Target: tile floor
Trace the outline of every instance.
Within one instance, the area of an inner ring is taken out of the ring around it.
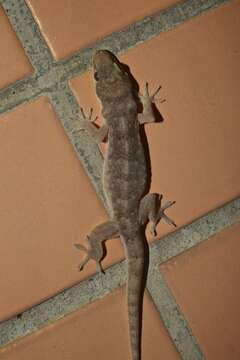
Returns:
[[[72,134],[57,109],[56,99],[64,87],[68,89],[75,107],[82,106],[87,109],[93,105],[95,114],[100,114],[101,110],[96,100],[91,71],[81,72],[81,66],[85,67],[84,48],[89,45],[91,50],[104,37],[112,34],[121,53],[119,59],[128,64],[141,89],[148,80],[152,89],[162,84],[161,98],[167,101],[156,104],[162,121],[145,126],[151,160],[152,178],[151,191],[163,193],[165,200],[176,200],[176,204],[168,212],[180,228],[234,199],[240,196],[240,130],[238,101],[240,90],[240,43],[239,0],[227,1],[225,5],[213,0],[208,2],[213,8],[163,33],[156,29],[156,36],[128,49],[120,39],[121,29],[141,20],[144,28],[144,18],[175,4],[171,0],[146,2],[126,1],[117,5],[112,1],[104,2],[94,1],[87,5],[83,1],[2,0],[0,19],[2,54],[0,61],[0,97],[7,87],[21,97],[21,90],[15,82],[32,75],[34,71],[23,48],[30,44],[22,44],[17,36],[20,31],[27,31],[28,24],[21,22],[21,9],[25,9],[38,25],[44,41],[49,47],[57,66],[63,66],[62,73],[68,69],[68,60],[77,53],[79,57],[79,73],[64,83],[63,77],[49,79],[49,89],[43,89],[43,79],[39,77],[40,96],[32,96],[30,81],[27,101],[3,110],[0,119],[0,179],[0,237],[1,241],[0,264],[0,322],[7,320],[83,280],[95,274],[95,265],[90,262],[82,273],[77,272],[77,265],[82,258],[74,249],[73,243],[84,242],[85,235],[97,224],[107,219],[107,214],[84,170],[86,160],[91,165],[92,158],[74,143]],[[240,359],[237,325],[239,316],[238,305],[240,297],[238,282],[240,269],[238,263],[240,227],[237,223],[172,259],[159,267],[203,354],[196,359]],[[86,359],[109,359],[128,358],[129,350],[127,333],[124,288],[119,288],[106,296],[25,337],[0,348],[0,360],[44,359],[73,360],[79,357]],[[182,359],[195,360],[190,353],[179,354],[176,339],[171,339],[150,296],[146,293],[144,305],[143,328],[143,359]],[[102,265],[106,268],[125,258],[120,241],[110,241],[107,245],[108,254]],[[194,13],[200,2],[187,0],[182,3],[182,14],[190,8]],[[161,222],[158,227],[159,239],[174,230]],[[19,22],[15,30],[7,19],[16,16]],[[74,117],[67,119],[73,130],[77,127],[77,121]],[[72,111],[67,100],[62,106],[63,112]],[[5,104],[12,104],[9,92]],[[148,241],[155,240],[147,232]],[[179,8],[175,7],[172,12],[177,14]]]

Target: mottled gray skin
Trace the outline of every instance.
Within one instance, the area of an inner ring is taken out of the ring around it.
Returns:
[[[140,360],[141,325],[140,320],[142,297],[142,288],[144,273],[144,236],[141,232],[141,225],[150,220],[152,233],[155,234],[155,228],[160,219],[164,218],[168,223],[174,224],[164,213],[165,209],[174,203],[170,201],[161,208],[160,203],[161,197],[157,194],[149,194],[143,198],[143,194],[146,186],[147,173],[144,148],[140,137],[139,128],[141,123],[153,121],[152,104],[155,95],[149,96],[147,85],[144,97],[140,96],[143,106],[143,113],[138,115],[136,97],[128,74],[113,54],[105,50],[100,50],[95,55],[93,61],[97,95],[101,102],[104,121],[102,128],[98,129],[85,118],[83,128],[87,129],[96,141],[100,143],[108,134],[108,145],[104,160],[103,185],[111,220],[96,227],[88,237],[88,249],[78,243],[76,247],[87,252],[87,257],[80,265],[81,270],[89,259],[94,259],[101,272],[100,262],[103,256],[102,241],[115,237],[120,237],[125,247],[128,269],[127,293],[129,330],[132,360]]]
[[[126,250],[128,266],[128,288],[127,292],[128,302],[128,311],[130,331],[130,338],[133,355],[133,360],[139,359],[139,343],[140,333],[139,314],[140,310],[138,305],[143,278],[144,264],[144,245],[139,224],[139,206],[146,184],[146,169],[145,156],[139,132],[139,123],[137,115],[137,105],[133,95],[132,85],[127,74],[123,72],[115,62],[109,62],[108,53],[105,55],[101,53],[95,56],[95,69],[97,72],[99,80],[96,84],[96,91],[98,96],[102,103],[102,114],[108,126],[108,147],[104,162],[103,181],[103,185],[112,219],[117,223],[120,235]]]

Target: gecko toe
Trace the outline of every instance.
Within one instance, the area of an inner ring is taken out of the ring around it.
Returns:
[[[157,226],[157,222],[151,222],[150,225],[150,232],[153,237],[155,237],[157,235],[156,226]]]
[[[99,273],[105,274],[105,272],[102,267],[100,262],[96,261],[96,264],[98,272],[101,272]]]
[[[177,226],[175,222],[165,214],[165,210],[169,208],[170,207],[175,204],[175,201],[170,201],[166,202],[162,207],[161,205],[158,212],[158,216],[159,222],[162,218],[167,224],[172,225],[175,227]]]
[[[87,250],[85,246],[79,243],[75,243],[77,244],[74,244],[74,246],[77,250],[81,250],[85,252],[87,252]]]

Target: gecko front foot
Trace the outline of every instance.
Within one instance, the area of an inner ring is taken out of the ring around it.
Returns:
[[[97,119],[97,115],[93,120],[93,108],[90,108],[89,114],[86,116],[84,111],[82,107],[80,109],[83,119],[87,122],[95,122]]]
[[[153,105],[156,101],[156,96],[159,92],[161,88],[161,86],[157,86],[159,87],[151,95],[149,92],[149,87],[147,82],[145,85],[145,89],[143,94],[139,94],[139,97],[141,101],[143,109],[142,113],[138,114],[138,119],[140,124],[155,122],[155,118],[153,109]]]
[[[144,93],[142,96],[140,93],[140,98],[143,104],[147,102],[149,103],[153,103],[157,100],[155,98],[157,94],[158,94],[161,89],[162,86],[160,84],[157,88],[153,93],[153,94],[150,95],[149,91],[149,87],[148,82],[146,82],[145,87]]]
[[[85,115],[83,108],[80,108],[80,109],[82,116],[80,127],[81,128],[76,131],[86,130],[87,132],[93,139],[97,144],[99,144],[104,141],[106,137],[108,132],[108,128],[107,124],[104,123],[101,127],[98,127],[95,123],[98,117],[93,118],[93,110],[91,107],[88,115]]]
[[[81,117],[80,122],[80,126],[74,131],[76,132],[83,131],[85,130],[89,132],[89,131],[91,132],[92,131],[92,127],[94,127],[94,122],[96,121],[97,117],[93,118],[93,108],[90,108],[89,113],[90,114],[86,115],[82,107],[80,107],[80,111],[82,116]]]

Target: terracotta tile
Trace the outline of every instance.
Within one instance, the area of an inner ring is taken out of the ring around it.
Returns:
[[[162,265],[161,268],[175,297],[192,329],[207,359],[212,360],[223,360],[227,359],[236,360],[240,359],[239,331],[240,313],[239,309],[240,293],[239,288],[240,266],[239,260],[240,254],[240,245],[239,241],[240,233],[240,223],[221,232],[187,252]]]
[[[96,353],[99,360],[112,359],[118,360],[128,358],[128,351],[127,322],[126,315],[125,298],[123,290],[118,290],[98,302],[92,304],[85,308],[30,336],[7,348],[0,356],[2,360],[18,360],[37,359],[46,360],[51,359],[68,360],[80,358],[89,360],[96,359]],[[144,305],[143,332],[143,358],[150,360],[164,359],[173,360],[180,358],[165,330],[159,316],[149,298],[146,296]]]
[[[85,174],[75,153],[60,123],[46,97],[30,103],[22,106],[0,118],[0,141],[1,145],[0,160],[1,177],[0,196],[0,241],[1,245],[0,260],[0,316],[1,320],[21,311],[65,288],[94,272],[96,266],[92,261],[83,272],[79,273],[76,267],[83,255],[76,251],[72,244],[84,240],[86,234],[97,224],[104,221],[107,217],[102,206],[98,200],[94,190]],[[121,250],[120,241],[113,241],[108,244],[109,255],[104,266],[117,259]]]
[[[2,7],[0,5],[0,40],[1,46],[0,69],[0,89],[26,76],[31,74],[33,70],[31,65],[27,58],[21,45],[14,31],[11,26],[7,17]]]
[[[161,99],[167,99],[163,104],[157,104],[164,120],[160,123],[145,125],[149,145],[152,169],[152,191],[164,193],[165,199],[177,200],[175,205],[167,213],[174,219],[179,226],[190,222],[198,217],[232,199],[240,194],[240,144],[239,140],[240,124],[239,120],[240,114],[239,102],[240,84],[239,80],[240,74],[240,45],[239,41],[240,27],[239,17],[240,1],[233,1],[228,4],[208,13],[185,24],[170,32],[164,34],[132,49],[122,56],[121,60],[129,65],[134,76],[139,82],[142,90],[145,80],[149,82],[152,90],[162,83]],[[81,105],[87,109],[92,105],[95,110],[95,114],[101,114],[100,108],[96,100],[92,75],[88,73],[71,80],[71,85]],[[169,225],[161,224],[159,230],[161,235],[171,230]]]
[[[38,23],[45,38],[54,55],[57,59],[62,58],[100,39],[105,36],[130,24],[131,23],[168,6],[176,2],[176,0],[154,0],[148,1],[140,0],[128,1],[126,0],[119,2],[113,0],[102,2],[95,0],[89,2],[76,0],[57,0],[49,2],[48,0],[26,0],[35,18]]]

